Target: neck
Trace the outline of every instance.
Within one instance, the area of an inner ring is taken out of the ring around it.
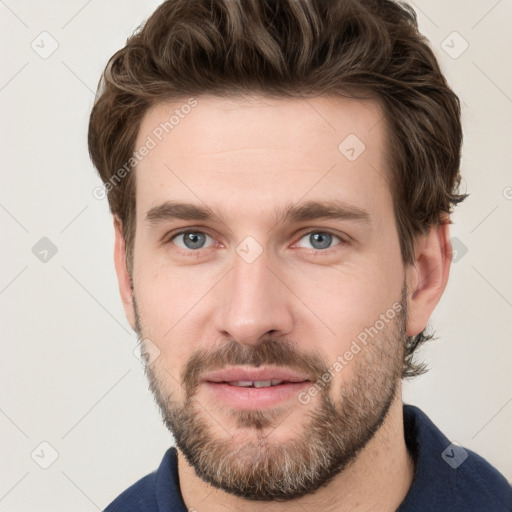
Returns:
[[[313,494],[286,503],[272,502],[250,502],[215,488],[199,479],[178,449],[178,469],[181,493],[188,510],[219,512],[234,510],[238,512],[282,512],[302,512],[306,510],[323,510],[327,512],[343,512],[347,511],[366,512],[394,512],[405,497],[412,483],[414,472],[414,464],[405,444],[401,392],[399,388],[385,421],[374,437],[359,454],[356,459],[327,485],[319,489]]]

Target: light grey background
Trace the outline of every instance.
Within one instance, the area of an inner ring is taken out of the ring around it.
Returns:
[[[86,143],[87,124],[96,85],[106,61],[160,2],[153,0],[74,0],[65,2],[0,0],[0,35],[3,47],[0,84],[2,162],[0,221],[4,240],[0,273],[0,303],[2,310],[2,338],[0,414],[1,456],[0,511],[93,511],[101,509],[126,487],[156,468],[171,441],[148,390],[141,364],[132,353],[137,341],[124,317],[113,266],[113,230],[106,200],[95,200],[91,191],[100,184],[89,160]],[[512,4],[511,0],[418,0],[415,4],[423,32],[429,37],[447,76],[462,100],[465,131],[462,190],[472,193],[453,217],[452,235],[458,250],[446,291],[431,321],[440,339],[420,352],[431,368],[430,373],[405,386],[405,401],[420,406],[449,438],[480,453],[512,481],[511,433],[512,419],[512,391],[510,373],[512,357],[512,175],[510,169],[512,158],[512,71],[510,63]],[[54,256],[44,241],[35,246],[45,236],[58,250]]]

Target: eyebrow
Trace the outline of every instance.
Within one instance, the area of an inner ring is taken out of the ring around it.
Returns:
[[[349,221],[364,224],[371,228],[372,223],[370,214],[360,207],[337,201],[309,201],[298,205],[290,204],[276,210],[273,217],[275,224],[284,223],[296,223],[320,219],[327,219]],[[221,214],[217,214],[207,207],[194,204],[176,201],[166,201],[161,204],[150,209],[146,214],[145,221],[153,225],[172,220],[205,221],[214,221],[225,225],[225,219]]]

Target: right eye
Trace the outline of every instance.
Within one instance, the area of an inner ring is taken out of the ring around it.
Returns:
[[[195,252],[201,249],[207,248],[213,245],[214,241],[212,237],[204,232],[193,230],[184,230],[177,233],[170,238],[168,242],[172,242],[178,247],[186,251],[191,251]],[[205,245],[208,239],[212,240],[209,245]]]

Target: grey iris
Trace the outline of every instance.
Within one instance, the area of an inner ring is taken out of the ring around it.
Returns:
[[[318,233],[311,233],[309,238],[312,246],[316,249],[323,249],[327,248],[331,245],[332,239],[332,235],[328,233],[316,232]]]
[[[206,236],[204,233],[196,232],[187,232],[183,234],[183,238],[185,246],[190,249],[196,249],[201,248],[204,244],[206,240]]]

